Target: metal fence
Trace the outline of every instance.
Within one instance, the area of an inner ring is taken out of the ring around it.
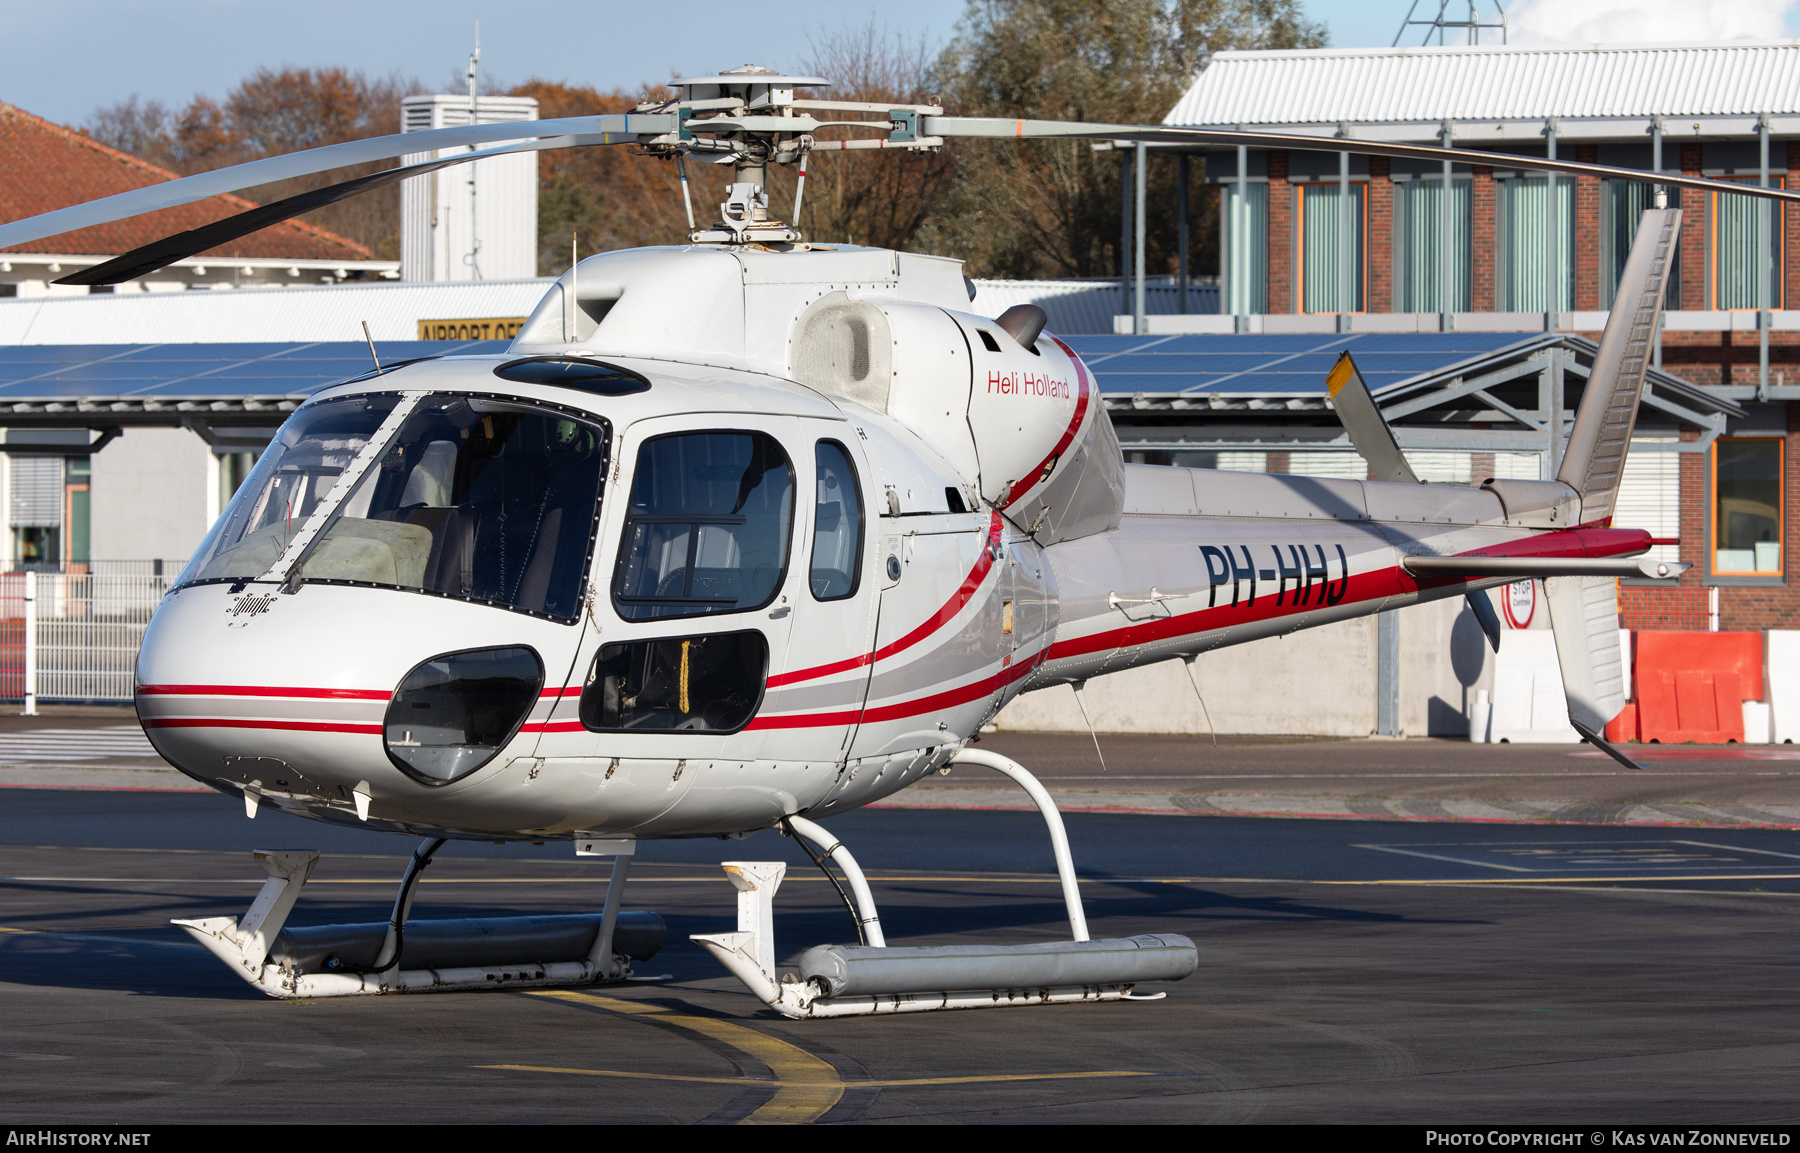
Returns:
[[[0,571],[0,697],[24,701],[29,714],[39,701],[125,703],[133,698],[135,660],[148,622],[182,566],[174,561],[116,561],[87,564],[74,571],[29,567]]]

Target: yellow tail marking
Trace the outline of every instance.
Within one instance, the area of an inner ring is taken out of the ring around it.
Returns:
[[[1328,395],[1333,399],[1341,389],[1354,375],[1355,369],[1350,355],[1347,351],[1342,353],[1327,376]]]

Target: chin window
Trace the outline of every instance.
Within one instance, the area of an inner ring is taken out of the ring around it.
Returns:
[[[390,760],[412,777],[430,785],[445,784],[469,775],[493,759],[515,735],[538,698],[544,682],[543,664],[532,648],[515,646],[465,651],[434,657],[418,665],[403,679],[390,702],[384,723],[384,743]]]

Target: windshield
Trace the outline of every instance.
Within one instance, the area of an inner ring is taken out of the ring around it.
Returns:
[[[281,428],[184,571],[178,585],[210,580],[254,579],[269,571],[285,552],[289,544],[401,400],[397,393],[340,398],[302,407]]]
[[[578,617],[609,439],[601,423],[547,406],[452,395],[430,395],[419,402],[302,559],[297,575],[304,581],[340,581],[422,591],[469,599],[566,620]]]

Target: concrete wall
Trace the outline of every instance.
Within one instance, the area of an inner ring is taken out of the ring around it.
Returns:
[[[93,560],[187,559],[195,551],[209,526],[210,450],[197,435],[182,429],[131,429],[91,458],[90,549]]]
[[[1376,728],[1376,619],[1369,617],[1205,653],[1195,665],[1213,727],[1218,732],[1367,736]],[[1400,720],[1404,735],[1467,736],[1467,713],[1479,689],[1492,689],[1493,660],[1473,615],[1460,598],[1401,609]],[[1092,679],[1083,691],[1095,729],[1107,732],[1206,733],[1207,724],[1181,661],[1175,660]],[[1083,721],[1071,687],[1063,685],[1027,693],[1003,709],[996,722],[1003,730],[1080,731]]]

